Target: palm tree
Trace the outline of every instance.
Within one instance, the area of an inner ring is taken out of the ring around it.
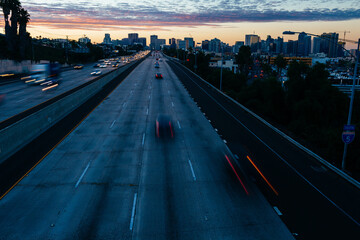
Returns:
[[[26,29],[27,24],[30,20],[30,14],[23,8],[21,8],[19,12],[19,19],[18,17],[19,27],[20,44],[19,49],[20,47],[20,55],[23,60],[25,56],[26,45],[27,47],[27,41],[28,37]]]
[[[2,9],[4,14],[5,28],[5,33],[8,45],[10,52],[14,50],[16,41],[17,29],[17,18],[19,10],[21,6],[21,3],[17,0],[0,0],[0,6]],[[10,17],[11,24],[10,26],[9,18],[10,12],[11,14],[11,19]]]
[[[10,31],[9,17],[11,9],[10,6],[11,5],[10,2],[12,1],[8,0],[0,0],[0,7],[2,8],[4,16],[5,26],[5,32],[6,36],[8,36]]]

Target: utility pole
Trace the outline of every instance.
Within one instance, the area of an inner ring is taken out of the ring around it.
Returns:
[[[66,35],[66,41],[67,39],[66,44],[66,49],[65,47],[66,55],[66,62],[68,65],[69,60],[68,62],[68,46],[69,44],[68,35]]]
[[[221,45],[221,65],[220,80],[220,88],[219,88],[221,92],[222,90],[222,79],[223,65],[223,46]],[[221,44],[221,42],[219,43]]]
[[[360,39],[358,39],[357,47],[355,55],[356,59],[354,72],[353,79],[353,83],[352,87],[351,98],[350,103],[348,116],[347,125],[350,125],[351,123],[352,113],[353,109],[353,105],[355,93],[355,87],[357,75],[357,71],[359,59],[359,55]],[[344,149],[342,163],[342,170],[345,170],[346,166],[346,157],[347,153],[348,143],[344,143]]]

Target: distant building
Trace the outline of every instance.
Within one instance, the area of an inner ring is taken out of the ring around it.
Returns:
[[[312,49],[312,53],[315,54],[320,53],[320,50],[321,38],[317,37],[314,37],[313,40]]]
[[[184,38],[185,43],[186,47],[187,50],[191,48],[194,49],[195,45],[193,38]]]
[[[155,50],[159,50],[163,47],[162,46],[166,45],[166,40],[164,39],[157,39],[156,42],[155,46]]]
[[[79,43],[85,44],[90,43],[91,43],[91,39],[90,39],[87,37],[82,37],[84,38],[80,38],[78,39]]]
[[[280,54],[284,53],[284,43],[283,38],[278,37],[278,38],[274,40],[275,48],[275,52],[276,54]]]
[[[289,64],[293,61],[302,62],[309,66],[313,65],[312,64],[312,58],[308,57],[284,57],[285,61],[286,59],[287,64]],[[270,64],[273,65],[275,64],[276,57],[271,57],[270,60]]]
[[[203,42],[202,40],[202,45],[201,46],[202,50],[206,50],[205,51],[209,50],[209,40],[204,40]]]
[[[186,50],[186,41],[184,40],[179,40],[178,43],[178,49]]]
[[[138,33],[130,33],[128,34],[129,44],[132,45],[133,45],[133,44],[138,42]]]
[[[110,34],[109,33],[105,33],[105,38],[104,36],[103,44],[112,44]]]
[[[233,53],[237,54],[238,53],[241,46],[244,46],[244,41],[236,41],[234,46],[233,47]]]
[[[147,41],[146,38],[145,38],[141,37],[143,38],[139,38],[137,39],[137,43],[143,44],[141,45],[144,47],[148,46],[147,45]]]
[[[253,46],[251,45],[256,44],[260,42],[260,37],[258,35],[248,34],[249,35],[245,35],[245,46]]]
[[[304,32],[303,32],[299,34],[298,38],[297,55],[300,56],[308,56],[311,52],[311,36],[309,36]]]
[[[155,50],[156,42],[158,38],[158,36],[156,35],[151,35],[150,38],[150,46],[151,50]]]
[[[329,58],[335,58],[337,57],[338,49],[338,36],[340,36],[336,33],[324,33],[321,35],[320,52],[326,53]]]
[[[211,40],[210,39],[209,46],[209,51],[217,53],[220,53],[221,51],[221,41],[219,39],[215,38]]]
[[[126,46],[130,45],[130,41],[129,38],[123,38],[121,41],[121,45],[126,45]]]

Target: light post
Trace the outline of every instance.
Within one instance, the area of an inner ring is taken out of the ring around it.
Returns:
[[[340,47],[351,55],[355,60],[355,65],[353,78],[353,82],[351,94],[349,110],[347,122],[347,125],[350,125],[352,116],[353,106],[355,94],[355,90],[357,71],[359,59],[359,53],[360,39],[358,39],[357,43],[356,41],[346,40],[348,42],[356,43],[357,45],[355,56],[353,55],[346,49],[340,45]],[[346,157],[348,145],[349,143],[344,142],[344,149],[341,167],[343,171],[346,167]],[[291,35],[298,34],[301,32],[285,31],[282,33],[285,35]],[[311,36],[313,36],[322,38],[324,38],[319,35],[308,33],[304,33]],[[324,39],[326,39],[330,41],[330,39],[326,38]]]
[[[222,91],[222,79],[223,65],[223,47],[221,44],[221,52],[222,50],[221,55],[221,64],[220,79],[220,86],[219,90]]]

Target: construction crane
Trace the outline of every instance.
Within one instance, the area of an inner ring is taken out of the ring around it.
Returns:
[[[345,45],[346,41],[346,33],[350,33],[350,31],[346,31],[346,30],[342,33],[344,33],[344,38],[343,39],[339,39],[339,43]]]

